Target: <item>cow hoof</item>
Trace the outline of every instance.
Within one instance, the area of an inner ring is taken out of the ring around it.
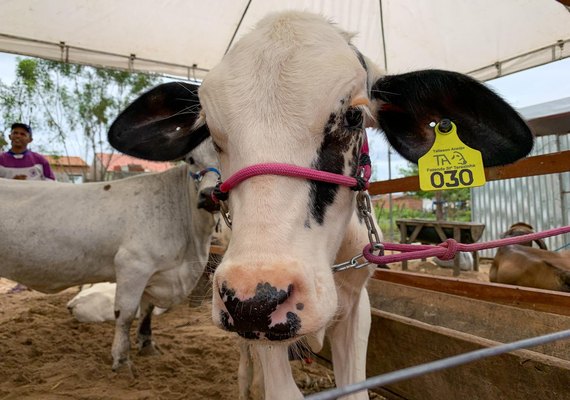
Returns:
[[[152,341],[146,343],[139,349],[138,354],[140,356],[151,356],[160,355],[163,353],[162,352],[158,346]]]
[[[114,373],[121,374],[126,374],[132,378],[135,379],[137,376],[135,369],[131,361],[127,358],[123,359],[120,359],[113,362],[112,370]]]

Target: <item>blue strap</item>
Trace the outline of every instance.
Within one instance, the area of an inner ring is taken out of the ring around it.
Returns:
[[[219,178],[220,176],[221,178],[221,174],[218,169],[217,169],[213,167],[209,167],[202,170],[197,173],[193,173],[191,170],[189,173],[192,178],[196,180],[200,180],[207,172],[213,172],[217,174]]]

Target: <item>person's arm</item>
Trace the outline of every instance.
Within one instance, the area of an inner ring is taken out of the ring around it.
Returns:
[[[56,179],[55,175],[53,172],[49,163],[45,157],[41,156],[41,162],[43,169],[43,173],[45,180],[50,180],[55,181]]]

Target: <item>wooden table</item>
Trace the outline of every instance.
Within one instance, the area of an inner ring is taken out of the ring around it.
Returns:
[[[469,222],[441,221],[418,219],[400,219],[395,221],[399,228],[401,237],[400,243],[408,243],[419,242],[423,244],[438,244],[450,238],[454,239],[460,243],[468,244],[476,242],[480,239],[485,228],[484,224]],[[459,255],[455,255],[453,276],[459,276],[460,272]],[[473,262],[474,270],[478,271],[478,267],[479,259],[477,251],[473,253]],[[402,269],[407,271],[407,261],[402,261]]]

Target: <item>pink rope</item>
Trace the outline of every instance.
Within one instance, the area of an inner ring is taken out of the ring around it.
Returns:
[[[302,178],[336,184],[351,187],[356,185],[357,181],[355,178],[338,174],[288,164],[276,163],[264,163],[246,167],[240,170],[223,182],[220,188],[221,192],[228,192],[240,183],[245,180],[255,176],[268,174]],[[368,182],[366,182],[366,189],[368,186]]]
[[[358,166],[357,175],[357,179],[353,177],[343,175],[284,163],[262,163],[246,167],[236,172],[220,185],[219,190],[223,193],[227,193],[243,181],[252,177],[267,174],[294,177],[336,184],[358,189],[356,190],[366,190],[369,186],[369,181],[372,171],[369,155],[369,146],[366,133],[364,136],[363,143],[360,152],[361,157],[359,161],[362,162],[362,156],[368,161]],[[363,183],[365,185],[359,187]]]
[[[385,264],[429,257],[437,257],[443,260],[452,260],[458,251],[466,252],[470,252],[527,242],[552,236],[568,233],[570,232],[570,225],[540,232],[486,242],[469,244],[465,244],[459,243],[453,239],[448,239],[444,242],[436,246],[430,245],[399,244],[397,243],[382,243],[384,250],[399,251],[401,254],[381,255],[374,255],[371,250],[372,246],[371,244],[366,245],[363,251],[364,257],[370,262],[376,264]]]

